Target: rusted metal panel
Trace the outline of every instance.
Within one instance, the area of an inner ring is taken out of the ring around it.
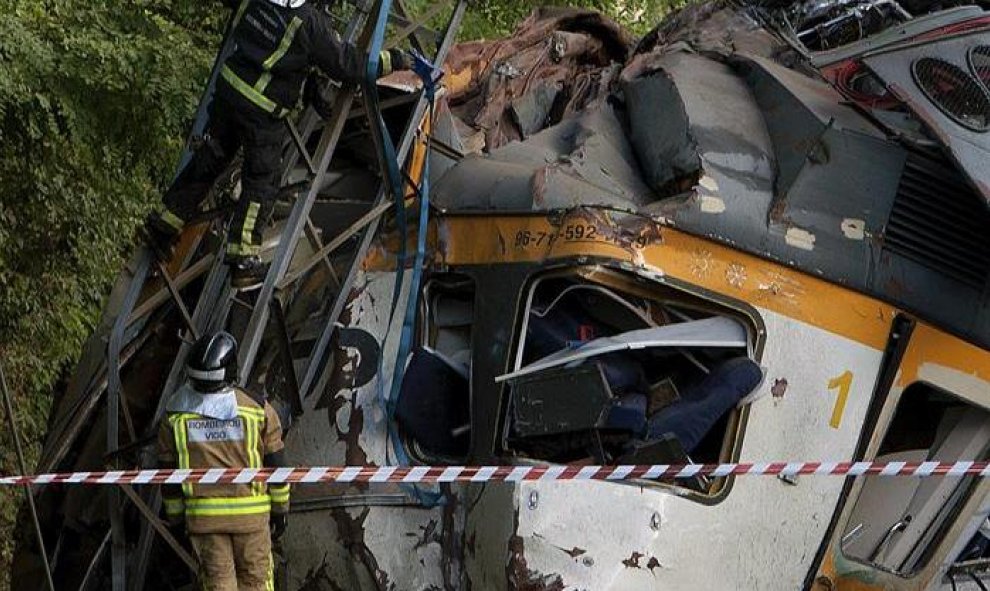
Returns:
[[[607,66],[625,61],[632,38],[614,22],[594,11],[566,8],[542,8],[534,11],[511,36],[503,40],[470,42],[456,46],[445,64],[451,103],[455,115],[470,126],[484,134],[484,149],[493,150],[513,140],[519,140],[593,104],[600,104],[607,95],[609,84],[616,71]]]

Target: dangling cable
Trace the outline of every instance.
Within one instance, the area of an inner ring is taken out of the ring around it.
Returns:
[[[386,27],[391,7],[391,0],[381,0],[376,22],[369,44],[363,91],[373,137],[380,151],[379,155],[387,191],[391,192],[395,206],[394,211],[399,238],[399,243],[396,258],[396,278],[391,309],[394,311],[402,288],[406,259],[407,228],[402,179],[395,147],[381,113],[377,82],[380,65],[380,53],[383,46]],[[391,312],[388,325],[391,326]]]
[[[414,52],[414,71],[423,79],[423,91],[428,107],[424,128],[426,135],[425,150],[420,173],[420,187],[413,186],[414,191],[419,197],[419,209],[416,246],[408,296],[400,334],[400,340],[393,370],[391,387],[387,397],[384,391],[382,358],[379,357],[377,394],[386,419],[386,462],[389,448],[393,448],[398,465],[408,465],[410,460],[399,437],[394,417],[398,395],[401,388],[407,359],[411,351],[420,284],[424,267],[429,217],[429,188],[431,137],[434,122],[436,85],[443,75],[426,58]],[[404,188],[395,153],[380,113],[376,113],[376,118],[381,124],[383,155],[389,170],[389,181],[396,204],[396,211],[400,241],[393,299],[387,326],[391,326],[404,279],[407,233],[405,215]],[[444,502],[443,493],[423,490],[414,484],[402,487],[423,506],[432,507]]]
[[[425,149],[420,177],[420,186],[417,192],[419,196],[419,210],[416,241],[416,248],[410,285],[400,337],[389,397],[387,401],[386,414],[389,419],[388,428],[399,465],[406,465],[410,461],[403,444],[399,438],[394,419],[395,408],[403,380],[407,360],[412,348],[420,285],[424,268],[429,219],[430,197],[430,167],[435,109],[435,87],[443,73],[437,75],[435,67],[424,57],[414,52],[414,70],[423,81],[423,91],[428,107],[426,120],[422,130],[426,134]],[[420,487],[413,485],[411,492],[423,506],[431,507],[446,502],[442,492],[424,490]]]

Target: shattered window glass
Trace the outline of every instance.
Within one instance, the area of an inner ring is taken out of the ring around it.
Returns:
[[[598,274],[595,279],[568,273],[540,278],[531,288],[523,322],[523,335],[512,370],[495,380],[509,385],[510,397],[506,420],[505,446],[508,453],[518,458],[565,464],[641,464],[721,461],[729,456],[738,434],[738,412],[762,387],[763,370],[752,357],[752,329],[745,320],[716,303],[680,293],[666,286],[647,287],[620,274]],[[702,479],[679,484],[703,493],[712,491],[711,482]]]
[[[422,329],[419,344],[412,352],[397,402],[396,419],[409,446],[420,459],[454,463],[467,457],[470,441],[470,371],[475,288],[473,281],[458,275],[433,277],[425,286],[419,325]]]
[[[917,60],[912,64],[912,72],[916,82],[927,98],[949,117],[961,125],[973,131],[984,132],[990,129],[990,97],[985,89],[976,79],[963,69],[947,61],[936,58],[925,57]]]

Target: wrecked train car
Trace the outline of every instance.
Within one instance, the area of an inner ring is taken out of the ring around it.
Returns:
[[[990,239],[990,166],[990,16],[979,7],[864,0],[786,4],[713,2],[692,6],[670,16],[638,43],[594,12],[537,10],[510,39],[457,45],[446,60],[446,91],[413,160],[433,149],[433,197],[421,285],[405,276],[400,302],[415,306],[414,348],[396,364],[403,314],[394,314],[402,238],[393,225],[384,228],[365,251],[353,247],[353,288],[339,289],[333,265],[305,266],[311,254],[299,250],[287,274],[307,283],[286,303],[284,346],[266,347],[248,378],[294,417],[285,442],[297,465],[609,464],[701,462],[986,460],[990,454]],[[288,589],[982,589],[990,562],[986,532],[990,483],[972,478],[799,477],[778,478],[700,478],[683,481],[410,485],[298,486],[280,570]],[[734,384],[743,364],[761,367],[743,398],[699,432],[649,427],[714,383]],[[368,212],[367,172],[338,168],[340,184],[325,191],[325,201],[347,195],[357,202],[351,220]],[[315,368],[303,362],[320,356],[322,304],[337,289],[345,302],[327,354]],[[48,503],[52,524],[71,514],[80,532],[105,524],[105,515],[80,520],[84,491]],[[180,345],[156,336],[131,364],[137,373]],[[390,82],[399,101],[416,83],[397,74]],[[342,222],[325,218],[317,224],[323,235],[340,234]],[[360,134],[347,147],[351,165],[362,158]],[[169,550],[156,544],[156,560],[168,562]]]

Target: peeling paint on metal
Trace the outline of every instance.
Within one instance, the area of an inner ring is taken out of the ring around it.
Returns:
[[[351,514],[353,510],[342,508],[335,508],[331,510],[332,519],[337,523],[338,534],[344,545],[355,558],[357,563],[363,564],[373,578],[379,591],[386,591],[390,588],[388,575],[380,567],[374,554],[368,547],[365,541],[364,523],[371,509],[366,507],[355,516]]]
[[[709,195],[702,194],[700,197],[700,208],[702,212],[714,214],[723,213],[726,208],[725,203],[721,198]]]
[[[622,561],[622,564],[627,568],[641,568],[639,562],[641,558],[645,557],[645,555],[639,552],[635,551],[630,555],[630,557]]]
[[[716,192],[720,189],[716,179],[708,175],[703,174],[698,181],[698,185],[703,188],[711,192]]]
[[[506,568],[506,575],[511,590],[516,591],[563,591],[565,586],[560,575],[544,575],[529,568],[525,556],[525,543],[522,537],[514,534],[509,541],[509,558]],[[518,521],[518,512],[516,517]]]
[[[797,227],[790,227],[785,234],[785,240],[787,244],[803,250],[813,250],[816,239],[815,235],[808,231]]]
[[[861,219],[847,218],[841,222],[841,230],[846,237],[853,240],[863,240],[865,237],[865,221]]]
[[[771,388],[771,392],[774,399],[782,399],[786,393],[788,385],[788,380],[785,378],[780,378],[774,380],[773,386]]]

